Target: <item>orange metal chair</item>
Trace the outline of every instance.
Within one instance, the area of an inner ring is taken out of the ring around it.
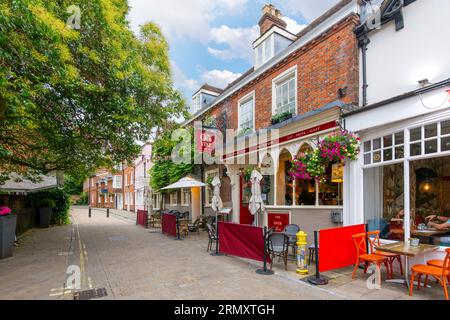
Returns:
[[[363,262],[365,263],[364,273],[367,273],[367,269],[370,264],[375,264],[379,271],[381,271],[381,264],[385,264],[387,272],[389,276],[389,267],[387,258],[383,256],[367,253],[366,245],[367,233],[359,233],[361,234],[356,234],[352,236],[354,242],[356,247],[357,254],[357,258],[352,275],[352,278],[355,279],[356,273],[360,263]],[[381,278],[379,278],[379,284],[381,284]]]
[[[448,280],[449,282],[450,272],[450,247],[446,251],[446,256],[444,260],[443,267],[441,268],[433,266],[427,265],[414,265],[411,269],[411,275],[410,296],[413,296],[413,291],[414,283],[416,275],[418,275],[418,282],[417,289],[420,290],[420,282],[422,275],[425,275],[425,279],[424,286],[425,288],[427,285],[429,276],[436,278],[443,287],[446,300],[449,300],[449,295],[447,285]]]
[[[376,231],[372,231],[367,233],[368,240],[370,245],[370,252],[376,255],[379,255],[387,258],[387,261],[390,268],[388,271],[388,278],[392,279],[393,277],[393,263],[394,263],[396,259],[399,263],[401,275],[403,275],[403,270],[401,256],[397,254],[393,253],[378,251],[374,248],[381,245],[380,240],[380,232],[381,231],[377,230]]]
[[[443,268],[444,262],[444,260],[429,260],[428,262],[427,260],[427,265],[436,267],[441,268]]]

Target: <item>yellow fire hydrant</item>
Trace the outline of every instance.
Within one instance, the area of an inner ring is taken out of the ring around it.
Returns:
[[[308,268],[306,259],[307,243],[307,235],[305,232],[301,231],[297,233],[297,243],[296,241],[297,249],[297,268],[296,272],[299,274],[304,275],[308,274]]]

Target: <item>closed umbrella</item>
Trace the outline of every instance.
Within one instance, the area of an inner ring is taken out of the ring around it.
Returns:
[[[252,185],[251,190],[252,195],[249,202],[249,210],[252,215],[254,215],[254,225],[257,226],[259,225],[259,214],[265,211],[265,207],[264,202],[261,195],[261,186],[260,184],[263,177],[258,170],[253,170],[250,181]]]
[[[214,211],[215,211],[216,223],[216,239],[218,239],[218,211],[219,211],[223,208],[223,204],[220,195],[220,191],[221,183],[220,179],[218,175],[216,175],[213,179],[211,183],[213,187],[213,196],[211,202],[211,206]],[[218,248],[218,241],[216,241],[216,250],[215,255],[219,255]]]

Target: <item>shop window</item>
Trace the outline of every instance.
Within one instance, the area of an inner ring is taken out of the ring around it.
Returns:
[[[305,206],[312,206],[316,205],[316,183],[314,179],[297,179],[295,182],[295,189],[296,205]],[[305,142],[301,147],[297,155],[298,158],[303,158],[304,154],[312,151],[312,147]]]
[[[181,203],[183,206],[187,206],[190,205],[191,201],[191,190],[189,189],[182,189],[182,199]]]
[[[177,204],[177,192],[173,192],[169,194],[169,205],[172,206],[176,206]]]
[[[343,167],[338,164],[333,165],[329,165],[326,172],[326,178],[325,182],[319,183],[319,205],[332,206],[342,206],[342,190],[343,186],[342,182],[342,174],[339,173],[343,170]]]
[[[263,176],[261,187],[262,197],[266,205],[274,205],[275,195],[275,178],[274,165],[272,157],[268,153],[263,159],[261,163],[261,173]]]
[[[404,132],[396,132],[398,133],[391,134],[381,137],[370,140],[364,141],[363,146],[363,157],[365,165],[376,164],[403,159],[404,157]]]
[[[434,123],[410,129],[410,156],[413,157],[425,155],[434,154],[439,152],[443,152],[450,151],[450,121],[444,121],[439,123]]]
[[[292,206],[294,197],[294,182],[288,173],[291,167],[292,163],[292,156],[288,150],[284,149],[281,153],[279,157],[279,165],[277,177],[277,205],[281,205]]]

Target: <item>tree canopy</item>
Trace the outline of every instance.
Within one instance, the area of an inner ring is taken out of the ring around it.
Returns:
[[[191,128],[189,133],[190,135],[190,146],[185,146],[190,149],[185,151],[190,152],[190,159],[189,163],[176,163],[172,160],[171,156],[174,149],[183,138],[177,140],[173,139],[173,132],[166,132],[160,136],[153,142],[152,149],[153,166],[150,171],[150,177],[151,175],[150,183],[153,190],[157,191],[171,184],[176,182],[188,174],[194,172],[194,153],[192,133],[193,135],[193,129]],[[181,149],[178,153],[182,154],[185,149]]]
[[[80,30],[67,27],[66,22],[70,15],[66,10],[74,3],[70,0],[3,0],[0,7],[0,173],[18,172],[28,176],[40,173],[64,172],[68,174],[87,173],[101,166],[108,166],[134,158],[139,151],[138,141],[146,141],[157,128],[164,127],[167,122],[185,113],[185,106],[180,94],[173,89],[168,52],[168,45],[158,26],[152,23],[142,26],[138,37],[130,30],[126,16],[129,8],[126,0],[80,0],[75,3],[80,9]]]

